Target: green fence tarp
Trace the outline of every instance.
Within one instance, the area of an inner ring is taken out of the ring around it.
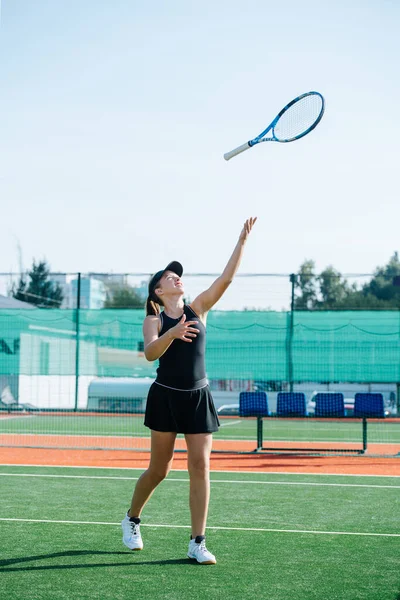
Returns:
[[[286,312],[238,311],[210,311],[207,324],[207,374],[210,379],[245,379],[271,381],[288,381],[291,375],[293,381],[360,382],[400,382],[400,311],[295,312],[291,329],[291,314]],[[15,309],[0,311],[0,375],[76,375],[77,310],[38,309],[32,310]],[[79,375],[112,376],[154,376],[157,364],[147,362],[143,355],[142,325],[144,316],[143,310],[83,310],[79,310]]]

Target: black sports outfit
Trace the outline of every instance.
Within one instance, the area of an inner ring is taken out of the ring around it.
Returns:
[[[157,376],[148,393],[145,418],[144,424],[151,429],[158,431],[185,433],[210,433],[218,430],[219,422],[210,390],[207,381],[205,369],[205,356],[206,328],[191,308],[185,304],[184,311],[187,321],[197,320],[196,328],[200,330],[196,337],[189,343],[175,338],[166,351],[159,359],[159,366],[157,370]],[[173,327],[180,321],[182,317],[174,319],[162,312],[160,316],[162,326],[160,332],[160,336]]]

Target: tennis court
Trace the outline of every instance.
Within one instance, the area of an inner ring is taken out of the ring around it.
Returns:
[[[10,353],[3,356],[4,379],[19,400],[14,407],[5,404],[0,415],[0,517],[2,589],[7,589],[7,600],[93,599],[112,600],[127,598],[185,600],[192,598],[298,600],[400,600],[399,545],[400,432],[397,411],[380,419],[368,418],[368,452],[359,457],[350,454],[363,446],[363,420],[354,418],[285,418],[267,417],[262,420],[264,452],[254,452],[258,443],[258,419],[221,415],[221,428],[214,438],[211,466],[212,491],[206,543],[217,558],[217,565],[207,567],[191,563],[186,557],[189,535],[188,478],[183,436],[178,436],[174,470],[156,491],[143,513],[144,552],[132,553],[122,545],[120,523],[128,507],[136,479],[149,462],[149,432],[143,425],[143,414],[135,413],[133,400],[118,398],[91,398],[89,387],[93,378],[128,376],[133,358],[142,369],[143,357],[135,350],[142,331],[136,311],[82,311],[79,334],[74,329],[73,312],[43,310],[34,316],[4,314],[8,347],[20,344],[20,357]],[[290,349],[287,341],[291,326],[286,314],[246,312],[214,314],[210,319],[209,360],[214,387],[220,384],[228,402],[237,401],[241,389],[267,386],[272,406],[276,392],[299,372],[299,381],[353,381],[350,396],[356,391],[355,385],[382,392],[388,402],[398,380],[398,318],[391,313],[351,315],[298,315]],[[368,331],[353,324],[368,318]],[[140,377],[155,374],[140,370]]]
[[[123,469],[10,466],[2,465],[0,469],[2,496],[0,519],[2,545],[0,566],[3,591],[7,590],[7,599],[26,598],[37,600],[77,598],[82,599],[162,598],[174,600],[211,597],[220,599],[265,598],[280,600],[288,599],[395,600],[399,598],[399,501],[400,477],[298,474],[279,472],[211,472],[212,489],[208,528],[208,545],[217,556],[218,564],[207,568],[186,559],[190,518],[188,506],[188,476],[184,471],[172,471],[151,499],[143,515],[144,551],[132,553],[121,544],[120,522],[127,508],[132,490],[140,471],[132,469]]]

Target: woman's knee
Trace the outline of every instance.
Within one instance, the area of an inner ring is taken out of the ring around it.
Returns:
[[[186,438],[188,453],[188,470],[191,477],[207,477],[209,473],[210,459],[212,440],[212,434],[189,434],[185,436]]]
[[[201,477],[208,477],[209,473],[209,456],[202,456],[200,457],[192,458],[188,460],[188,470],[190,476]]]
[[[165,479],[170,471],[171,467],[171,466],[170,462],[166,464],[150,464],[148,470],[149,475],[151,476],[154,481],[158,481],[158,483]]]

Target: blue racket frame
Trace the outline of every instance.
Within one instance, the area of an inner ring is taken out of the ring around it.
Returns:
[[[225,154],[224,155],[225,160],[229,160],[238,154],[259,143],[268,141],[272,141],[282,143],[288,143],[300,139],[312,131],[318,124],[321,120],[325,110],[325,101],[323,95],[316,91],[310,91],[297,97],[287,104],[278,114],[266,129],[259,134],[258,136],[235,149]],[[318,96],[321,100],[321,109],[318,116],[310,126],[299,134],[290,138],[284,139],[276,138],[274,130],[276,125],[284,113],[296,103],[308,96]],[[272,129],[272,137],[264,137],[271,131]]]

